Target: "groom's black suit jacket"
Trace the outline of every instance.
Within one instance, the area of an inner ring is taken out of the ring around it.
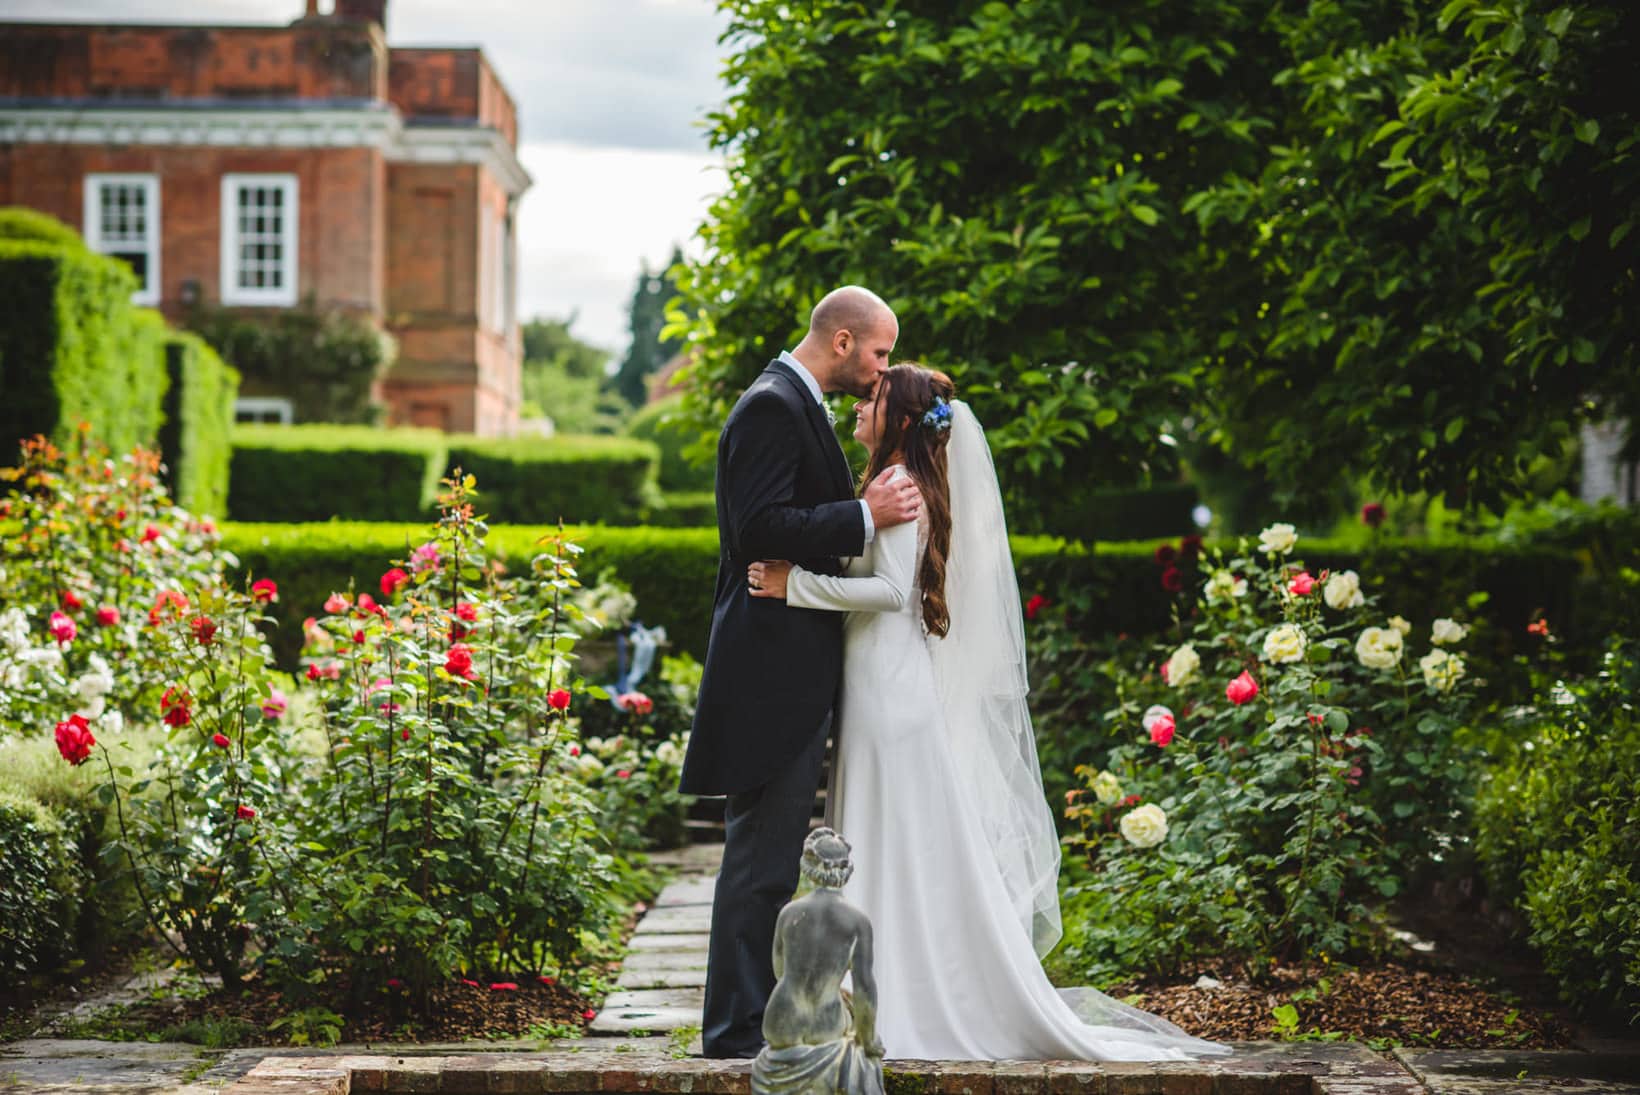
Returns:
[[[751,598],[748,592],[747,565],[761,559],[788,559],[816,573],[838,574],[841,556],[858,556],[864,549],[864,519],[846,460],[821,408],[796,372],[776,359],[742,395],[728,417],[718,444],[716,501],[721,550],[711,630],[695,719],[681,778],[682,792],[726,796],[760,787],[794,759],[821,729],[835,698],[841,674],[843,616],[839,613],[790,607],[784,600]]]

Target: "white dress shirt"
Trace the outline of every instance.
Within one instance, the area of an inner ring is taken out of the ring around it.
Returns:
[[[822,390],[819,383],[812,373],[789,351],[781,350],[778,360],[794,370],[807,387],[815,401],[830,420],[831,416],[824,401]],[[860,503],[862,509],[864,524],[864,544],[872,544],[875,534],[874,522],[868,504],[861,498]]]

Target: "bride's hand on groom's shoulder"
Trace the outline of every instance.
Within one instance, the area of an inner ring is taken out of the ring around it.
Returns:
[[[783,560],[753,562],[749,565],[747,578],[749,594],[754,598],[777,599],[785,599],[786,595],[787,580],[793,566],[791,562]]]
[[[909,475],[896,475],[895,468],[889,468],[878,474],[867,487],[862,496],[871,512],[874,527],[880,529],[891,527],[916,520],[920,511],[921,497],[914,481]]]

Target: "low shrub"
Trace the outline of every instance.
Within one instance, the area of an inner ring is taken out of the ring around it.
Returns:
[[[1564,998],[1582,1011],[1625,1013],[1630,1023],[1640,1018],[1640,812],[1640,718],[1636,717],[1635,696],[1640,693],[1640,643],[1618,638],[1610,643],[1597,671],[1587,679],[1543,679],[1544,692],[1526,714],[1535,724],[1533,731],[1489,772],[1477,797],[1475,851],[1495,900],[1520,912],[1529,930],[1529,941],[1558,982]]]
[[[716,497],[714,491],[662,492],[661,503],[650,514],[650,524],[661,527],[699,528],[716,526]]]
[[[449,445],[449,467],[474,475],[482,486],[478,503],[494,522],[635,525],[660,503],[656,482],[659,450],[653,443],[626,438],[561,436],[549,438],[494,439],[452,436]]]
[[[237,521],[321,521],[333,518],[360,521],[415,521],[429,514],[448,453],[444,437],[439,431],[408,429],[380,430],[362,426],[240,426],[235,427],[227,513]]]
[[[53,970],[77,956],[81,950],[81,912],[93,879],[78,850],[79,822],[72,815],[66,820],[34,800],[0,790],[0,878],[6,881],[0,888],[0,972],[10,984],[37,972]]]

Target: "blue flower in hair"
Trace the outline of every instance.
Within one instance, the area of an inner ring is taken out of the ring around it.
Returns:
[[[939,432],[945,432],[951,428],[953,417],[953,412],[949,401],[942,397],[936,395],[931,406],[921,417],[920,423],[923,428]]]

